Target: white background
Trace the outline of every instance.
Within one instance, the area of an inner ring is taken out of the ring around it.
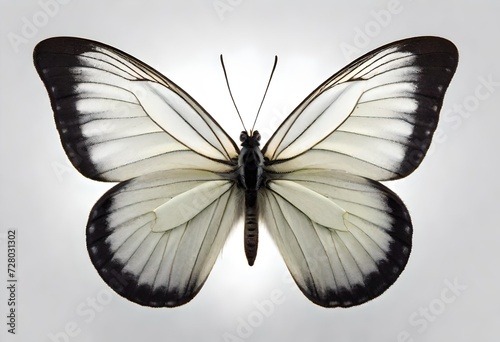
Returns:
[[[499,1],[427,1],[391,0],[347,2],[317,1],[220,0],[194,1],[94,1],[47,0],[35,1],[1,0],[0,59],[0,341],[325,341],[493,341],[498,339],[500,318],[498,265],[500,253],[498,158],[499,132],[500,47],[498,38],[500,5]],[[388,42],[416,35],[438,35],[454,41],[460,52],[459,68],[447,92],[440,122],[431,150],[419,169],[406,179],[385,184],[399,194],[410,210],[414,226],[414,244],[410,261],[398,281],[384,295],[363,305],[348,309],[325,309],[310,303],[291,282],[284,263],[267,235],[263,235],[255,267],[248,267],[244,258],[241,228],[235,229],[203,289],[191,303],[175,309],[151,309],[131,303],[110,291],[91,265],[85,246],[85,226],[91,206],[111,185],[85,179],[69,163],[59,141],[47,94],[32,65],[32,51],[36,43],[49,36],[78,36],[98,40],[128,52],[161,71],[197,99],[235,139],[242,130],[224,84],[218,56],[223,53],[236,101],[248,125],[253,121],[275,54],[280,60],[257,126],[266,139],[282,120],[315,86],[356,57]],[[6,245],[8,229],[18,230],[17,335],[7,333],[7,298]]]

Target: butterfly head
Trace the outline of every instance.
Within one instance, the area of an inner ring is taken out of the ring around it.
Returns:
[[[248,147],[256,147],[260,146],[261,134],[257,131],[252,131],[250,136],[246,131],[242,131],[240,135],[241,146]]]

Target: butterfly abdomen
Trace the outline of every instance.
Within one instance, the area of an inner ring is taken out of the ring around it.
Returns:
[[[258,218],[257,195],[257,190],[246,190],[245,193],[245,214],[244,235],[244,239],[245,253],[249,264],[251,267],[254,263],[256,257],[258,244]]]

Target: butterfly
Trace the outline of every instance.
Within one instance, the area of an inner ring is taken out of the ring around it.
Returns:
[[[394,283],[407,264],[412,244],[412,223],[407,208],[398,196],[379,182],[406,177],[418,167],[427,151],[437,124],[445,92],[457,67],[458,53],[453,43],[440,37],[416,37],[390,43],[365,54],[323,82],[292,111],[261,149],[258,130],[240,132],[240,148],[199,103],[172,81],[141,61],[111,46],[82,38],[56,37],[41,41],[34,49],[34,65],[48,92],[63,148],[71,162],[81,174],[96,181],[120,182],[103,195],[92,208],[86,230],[86,242],[91,261],[104,281],[120,295],[141,305],[156,307],[175,307],[189,302],[202,288],[230,232],[243,218],[245,251],[249,265],[254,263],[257,253],[259,224],[268,229],[298,287],[312,302],[325,307],[348,307],[361,304],[380,295]]]

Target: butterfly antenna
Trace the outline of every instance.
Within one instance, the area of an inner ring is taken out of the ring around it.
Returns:
[[[220,59],[224,74],[228,90],[234,106],[241,122],[243,127],[245,131],[247,131],[239,111],[238,109],[232,93],[231,90],[229,83],[227,74],[223,60],[223,57],[221,53],[220,58]]]
[[[268,83],[263,96],[253,124],[252,129],[251,131],[253,132],[256,122],[260,112],[262,106],[268,90],[273,76],[275,70],[277,65],[278,58],[279,57],[275,56],[273,67],[270,75]]]

